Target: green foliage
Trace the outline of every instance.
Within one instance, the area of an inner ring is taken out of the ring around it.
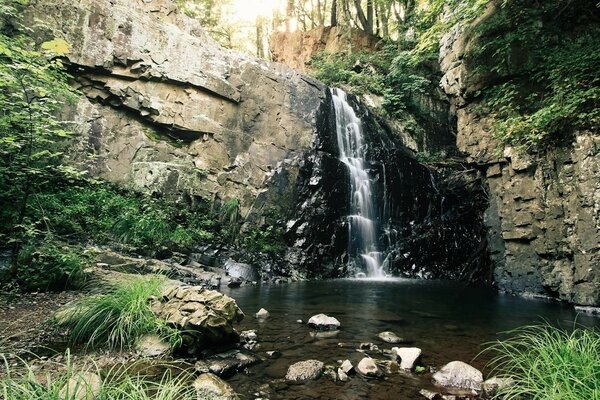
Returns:
[[[574,130],[597,130],[600,125],[600,55],[598,45],[600,14],[599,5],[580,0],[568,5],[558,0],[532,3],[524,0],[506,0],[494,15],[478,26],[479,41],[467,56],[467,60],[483,74],[493,74],[501,83],[482,90],[483,104],[480,113],[490,113],[497,121],[495,136],[503,142],[526,150],[554,143],[568,138]]]
[[[219,219],[222,226],[221,233],[224,239],[230,241],[232,244],[237,238],[239,233],[240,225],[240,205],[239,200],[235,199],[230,199],[224,203],[221,207],[219,215]]]
[[[547,325],[521,327],[511,332],[508,339],[498,341],[489,345],[486,351],[496,354],[491,364],[501,376],[513,378],[515,386],[505,388],[495,397],[504,399],[563,400],[600,399],[600,332],[591,329],[577,328],[569,332]]]
[[[80,248],[60,244],[47,240],[43,242],[32,242],[23,247],[18,258],[18,268],[14,280],[22,290],[30,291],[45,290],[60,290],[79,287],[84,283],[83,270],[89,261],[83,256]]]
[[[164,339],[168,340],[175,346],[180,345],[181,337],[177,330],[168,326],[165,322],[157,318],[150,309],[149,300],[152,296],[159,297],[166,283],[166,278],[162,276],[145,275],[114,284],[106,294],[91,296],[81,299],[59,312],[56,318],[58,324],[68,329],[71,342],[77,344],[84,344],[91,347],[104,346],[121,349],[135,345],[138,339],[145,334],[156,333]]]
[[[283,237],[283,229],[279,227],[271,226],[253,229],[245,235],[242,241],[242,247],[248,251],[256,253],[276,254],[281,253],[286,249],[286,244]]]
[[[183,373],[176,374],[168,371],[157,377],[144,376],[140,373],[144,367],[139,363],[133,363],[127,367],[115,366],[106,372],[100,371],[98,367],[94,365],[89,367],[75,366],[72,361],[69,353],[66,354],[66,364],[51,363],[48,368],[51,372],[43,373],[34,365],[30,365],[23,360],[16,363],[10,363],[3,357],[4,376],[0,380],[0,397],[4,400],[79,400],[85,392],[96,400],[193,400],[197,399],[194,388],[189,384],[190,377]],[[96,389],[86,378],[91,374],[102,377],[100,385]]]
[[[191,208],[186,204],[179,204],[163,199],[153,198],[144,194],[117,188],[105,182],[99,183],[89,183],[83,182],[79,185],[69,184],[57,191],[46,191],[35,196],[35,204],[29,212],[33,224],[36,220],[38,225],[46,227],[57,235],[64,237],[89,238],[101,243],[117,242],[133,246],[143,252],[151,254],[162,247],[181,249],[214,238],[213,223],[206,207]]]
[[[388,43],[378,51],[362,53],[337,53],[319,52],[312,57],[310,63],[311,71],[315,77],[330,86],[350,86],[353,92],[358,94],[369,93],[383,96],[384,100],[383,106],[386,111],[393,115],[397,115],[407,108],[415,108],[413,95],[425,93],[431,84],[432,78],[424,76],[424,71],[417,72],[415,66],[411,64],[409,51],[403,50],[395,43]]]
[[[44,51],[38,51],[32,39],[27,35],[28,31],[19,21],[21,8],[27,2],[0,0],[0,99],[0,192],[0,202],[3,206],[2,213],[2,240],[12,245],[13,257],[11,272],[14,278],[17,266],[17,257],[22,246],[38,234],[37,227],[32,225],[27,215],[34,195],[53,185],[56,180],[64,179],[63,150],[69,138],[69,133],[55,115],[63,106],[65,102],[74,98],[61,62],[56,56],[65,51],[69,44],[59,39],[46,43]]]

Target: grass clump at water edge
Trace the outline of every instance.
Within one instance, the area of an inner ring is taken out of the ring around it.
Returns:
[[[134,363],[126,367],[120,366],[115,366],[104,372],[100,371],[98,367],[93,364],[87,367],[75,366],[67,352],[65,364],[55,363],[44,364],[51,372],[42,373],[34,365],[30,365],[22,360],[16,365],[3,358],[3,366],[5,370],[0,378],[0,399],[5,400],[79,400],[83,399],[108,400],[191,400],[196,399],[194,388],[189,384],[190,377],[183,373],[178,373],[168,370],[158,377],[144,376],[142,366]]]
[[[179,331],[167,325],[165,321],[160,320],[150,309],[149,299],[154,296],[159,296],[167,281],[165,277],[156,275],[140,275],[139,277],[112,284],[104,294],[90,296],[77,301],[60,312],[56,317],[56,322],[69,330],[71,343],[94,347],[101,346],[107,346],[111,348],[121,348],[133,346],[140,337],[146,334],[155,333],[175,347],[180,344],[181,338]]]
[[[490,364],[498,376],[511,378],[515,384],[501,389],[494,398],[509,400],[513,399],[550,400],[600,400],[600,332],[594,329],[578,328],[568,331],[548,325],[535,325],[519,328],[509,333],[509,338],[488,344],[485,352],[491,352],[495,355]]]

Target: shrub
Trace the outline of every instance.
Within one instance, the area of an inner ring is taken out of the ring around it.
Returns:
[[[48,373],[44,376],[34,367],[21,360],[17,365],[10,363],[4,357],[4,375],[0,380],[0,397],[4,400],[78,400],[84,397],[84,393],[95,393],[94,400],[195,400],[196,396],[192,386],[187,382],[189,378],[184,372],[177,375],[168,371],[155,379],[143,376],[139,371],[142,366],[138,363],[134,363],[127,367],[113,367],[107,372],[101,374],[97,366],[85,367],[73,366],[69,353],[66,357],[66,363],[53,365],[51,369],[61,371]],[[104,376],[98,387],[93,387],[91,383],[86,381],[88,374]]]
[[[495,355],[491,363],[495,371],[506,377],[511,377],[516,384],[503,390],[496,396],[503,399],[564,400],[600,399],[600,331],[578,327],[570,332],[547,325],[525,326],[510,332],[510,337],[488,345],[487,350]]]
[[[242,242],[242,247],[250,252],[272,254],[281,253],[287,248],[283,236],[283,229],[275,226],[268,226],[263,228],[257,228],[252,230],[246,234]]]
[[[107,183],[95,184],[85,183],[81,186],[68,186],[59,191],[49,191],[38,195],[38,203],[42,205],[43,213],[37,208],[31,210],[32,220],[43,221],[58,235],[66,236],[87,237],[102,243],[114,241],[134,246],[146,253],[151,253],[163,247],[172,248],[185,248],[212,238],[213,221],[206,207],[198,206],[194,209],[186,204],[179,204],[163,199],[156,199],[142,193],[121,189]]]
[[[156,333],[174,346],[178,346],[181,338],[177,330],[168,326],[165,322],[157,318],[151,310],[149,304],[149,299],[153,296],[159,296],[166,282],[166,278],[162,276],[146,275],[114,284],[109,289],[107,293],[88,297],[77,301],[57,314],[56,320],[59,325],[65,327],[69,330],[71,342],[88,346],[101,346],[105,345],[112,348],[123,348],[135,345],[138,339],[145,334]]]
[[[28,244],[19,252],[17,273],[14,279],[20,289],[27,291],[42,290],[61,290],[80,287],[84,280],[83,270],[87,264],[87,259],[83,256],[80,248],[63,245],[51,241],[37,242],[33,241]]]

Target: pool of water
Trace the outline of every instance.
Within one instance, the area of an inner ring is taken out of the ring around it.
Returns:
[[[260,347],[255,353],[264,355],[266,351],[277,350],[283,354],[280,358],[263,362],[250,368],[247,374],[240,373],[227,380],[243,399],[262,397],[275,399],[420,399],[419,389],[431,387],[431,374],[396,373],[387,375],[384,380],[372,380],[354,376],[347,382],[335,382],[325,377],[318,380],[300,384],[289,384],[282,380],[290,364],[309,359],[316,359],[331,365],[337,365],[338,360],[350,359],[354,365],[364,356],[355,350],[364,342],[373,342],[383,349],[404,345],[390,345],[379,340],[376,335],[383,331],[392,331],[423,351],[421,365],[439,367],[453,360],[464,361],[482,369],[488,360],[487,356],[478,356],[484,343],[499,338],[498,333],[544,320],[563,327],[572,327],[575,322],[587,326],[600,326],[600,319],[585,315],[578,315],[571,306],[545,300],[527,299],[501,294],[487,288],[474,288],[457,282],[411,280],[365,280],[350,279],[281,285],[249,286],[224,291],[234,298],[247,315],[237,328],[241,330],[257,329]],[[311,316],[319,313],[324,313],[337,318],[342,326],[337,334],[329,337],[315,334],[307,325],[295,322],[300,319],[306,322]],[[266,308],[271,316],[265,321],[258,321],[252,316],[261,308]]]

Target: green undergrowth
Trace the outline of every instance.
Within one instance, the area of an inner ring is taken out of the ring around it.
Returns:
[[[94,364],[88,367],[81,367],[73,364],[68,352],[66,356],[67,361],[63,364],[48,362],[44,366],[53,372],[46,372],[40,371],[37,365],[32,365],[22,360],[16,363],[7,361],[4,357],[3,364],[4,370],[0,379],[0,397],[4,400],[81,400],[82,398],[98,400],[193,400],[197,398],[194,389],[189,383],[191,377],[180,371],[168,370],[158,377],[144,375],[144,366],[139,363],[134,363],[126,367],[120,366],[113,367],[106,371],[102,371]],[[97,383],[92,382],[92,379],[99,379]]]
[[[134,346],[139,338],[147,334],[156,334],[176,347],[180,344],[181,338],[179,331],[170,327],[163,321],[156,317],[149,307],[149,299],[154,296],[159,297],[166,283],[166,278],[162,276],[150,275],[141,275],[134,279],[129,279],[113,284],[107,289],[106,293],[85,297],[68,306],[57,314],[55,323],[68,330],[71,344],[82,344],[88,347],[106,347],[118,349]]]
[[[78,186],[67,186],[63,190],[40,193],[37,198],[42,207],[31,207],[31,220],[42,220],[58,235],[65,237],[87,237],[101,243],[117,242],[133,246],[148,254],[162,247],[178,249],[201,243],[214,237],[214,222],[210,217],[207,206],[201,205],[193,208],[189,205],[167,199],[157,198],[139,192],[119,188],[106,182]],[[42,209],[45,215],[39,214]]]
[[[575,130],[597,130],[600,125],[600,52],[597,47],[600,34],[600,3],[591,1],[577,0],[567,3],[561,0],[539,1],[517,0],[504,0],[493,15],[475,27],[476,43],[464,57],[469,66],[494,84],[485,87],[477,93],[483,100],[480,114],[493,116],[496,121],[495,135],[501,142],[526,150],[535,150],[569,140]]]
[[[512,378],[516,384],[500,391],[496,398],[506,399],[539,400],[600,400],[600,331],[590,329],[578,328],[568,331],[546,325],[535,325],[519,328],[508,333],[509,338],[489,344],[486,351],[494,355],[491,366],[495,375]]]

